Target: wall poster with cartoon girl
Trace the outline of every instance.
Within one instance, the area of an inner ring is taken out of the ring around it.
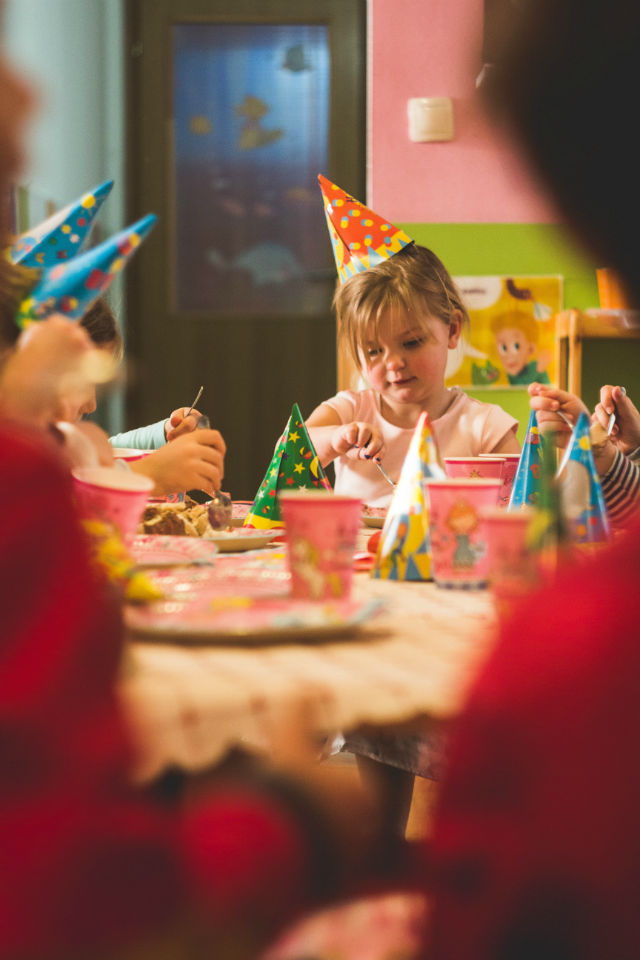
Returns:
[[[464,331],[456,350],[450,352],[446,373],[446,386],[477,387],[522,387],[533,382],[551,383],[556,381],[554,358],[555,316],[562,308],[562,276],[521,277],[481,276],[455,277],[470,316],[470,327]]]

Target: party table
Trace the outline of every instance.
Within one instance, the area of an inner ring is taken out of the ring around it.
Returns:
[[[181,604],[167,604],[168,627],[159,636],[140,628],[148,614],[135,610],[127,618],[130,629],[118,692],[135,747],[135,777],[138,782],[149,782],[171,768],[194,773],[213,767],[232,748],[267,752],[271,728],[283,712],[304,700],[316,734],[322,736],[367,725],[394,729],[452,717],[460,708],[469,684],[490,650],[495,634],[495,620],[490,596],[484,591],[442,590],[430,582],[402,582],[373,579],[363,571],[354,576],[353,602],[368,610],[380,606],[376,615],[357,623],[334,626],[327,634],[289,627],[283,638],[228,641],[182,636],[181,627],[172,628],[171,611]],[[219,553],[212,566],[174,567],[154,572],[158,582],[166,584],[174,599],[189,588],[190,578],[201,578],[205,590],[231,584],[221,602],[238,603],[232,595],[245,585],[247,560]],[[283,546],[250,551],[250,570],[269,584],[269,591],[286,596],[288,585]]]

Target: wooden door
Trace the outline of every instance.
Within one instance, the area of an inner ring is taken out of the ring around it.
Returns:
[[[129,427],[159,419],[178,406],[190,403],[201,383],[206,387],[199,407],[224,435],[228,447],[225,486],[237,500],[253,498],[295,401],[305,415],[336,390],[336,339],[331,304],[336,276],[316,175],[321,172],[357,197],[364,197],[365,64],[365,0],[131,0],[128,9],[128,219],[150,211],[158,215],[157,227],[127,272],[127,313],[129,372],[127,420]]]

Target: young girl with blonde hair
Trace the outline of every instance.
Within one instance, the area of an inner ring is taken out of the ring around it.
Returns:
[[[438,257],[430,250],[412,242],[391,257],[362,272],[357,272],[337,288],[334,300],[337,316],[339,341],[357,365],[367,386],[362,390],[344,390],[318,406],[307,420],[307,427],[322,464],[335,463],[335,492],[357,495],[369,506],[387,506],[392,490],[376,466],[380,462],[393,480],[397,482],[416,422],[423,411],[428,413],[441,456],[476,456],[481,453],[518,452],[517,421],[497,405],[474,400],[457,387],[445,387],[445,375],[448,353],[457,346],[464,324],[470,320],[453,279]]]

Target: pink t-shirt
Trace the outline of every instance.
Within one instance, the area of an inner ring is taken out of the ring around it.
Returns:
[[[431,423],[441,457],[450,456],[474,456],[492,452],[508,433],[517,431],[518,421],[504,411],[500,406],[475,400],[455,386],[449,391],[456,394],[455,398],[442,416]],[[344,390],[325,402],[337,412],[343,424],[356,420],[369,422],[378,429],[384,439],[385,451],[382,462],[392,479],[397,481],[413,434],[413,428],[399,428],[384,419],[379,409],[379,396],[374,390],[368,389],[360,391]],[[340,494],[358,496],[369,506],[388,506],[394,490],[384,478],[373,461],[357,460],[341,456],[334,461],[336,478],[335,491]]]

